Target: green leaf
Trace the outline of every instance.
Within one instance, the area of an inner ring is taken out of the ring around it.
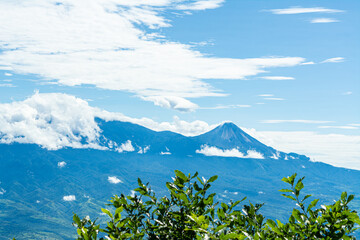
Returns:
[[[210,183],[215,181],[215,179],[216,181],[218,177],[219,176],[215,175],[211,177],[210,178],[207,182]]]
[[[296,201],[296,199],[292,196],[284,194],[280,194],[285,197],[293,200]]]
[[[294,192],[290,189],[281,189],[277,191],[284,192]]]
[[[101,211],[106,214],[111,218],[113,218],[113,217],[110,211],[106,209],[102,208],[101,207]]]
[[[186,175],[180,171],[179,170],[175,170],[175,175],[184,181],[188,181],[188,177],[186,177]]]

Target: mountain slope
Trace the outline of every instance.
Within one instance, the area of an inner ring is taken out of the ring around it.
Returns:
[[[71,225],[72,213],[76,212],[83,216],[89,215],[94,219],[99,217],[99,222],[107,220],[105,216],[101,215],[100,210],[111,196],[122,193],[131,195],[131,190],[136,188],[138,176],[150,184],[159,196],[166,194],[165,183],[169,181],[175,169],[191,173],[199,171],[200,175],[207,178],[213,175],[219,175],[219,180],[213,184],[213,191],[218,193],[217,200],[226,201],[233,199],[240,199],[245,196],[254,203],[266,203],[262,211],[266,217],[285,219],[292,205],[276,191],[284,187],[280,179],[295,172],[305,177],[305,193],[311,193],[329,203],[338,197],[343,190],[359,195],[360,191],[360,175],[359,171],[333,167],[327,164],[312,162],[305,157],[295,154],[283,154],[284,158],[271,158],[277,151],[261,143],[244,132],[233,124],[225,124],[205,134],[194,137],[187,137],[171,132],[157,132],[135,124],[115,121],[109,122],[97,119],[102,132],[99,145],[111,148],[107,150],[66,148],[55,151],[49,151],[33,144],[0,144],[0,240],[15,237],[19,239],[73,239],[75,232]],[[263,154],[264,159],[242,159],[234,157],[206,156],[195,152],[206,144],[221,149],[237,149],[242,152],[253,150]],[[131,142],[133,150],[120,152],[115,146],[119,147],[127,141]],[[63,196],[74,196],[75,201],[65,201]],[[108,177],[115,177],[120,181],[116,184],[110,181]],[[357,198],[354,202],[354,207],[360,207]],[[144,150],[146,146],[150,148],[140,154],[138,150]],[[166,151],[171,154],[160,154]],[[287,155],[289,160],[284,160]]]

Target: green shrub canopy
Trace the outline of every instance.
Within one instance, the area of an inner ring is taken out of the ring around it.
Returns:
[[[237,206],[246,199],[228,203],[214,201],[215,193],[209,193],[209,189],[218,176],[213,176],[207,180],[198,177],[198,173],[186,175],[180,171],[175,170],[175,177],[172,182],[167,182],[166,186],[169,191],[169,196],[158,198],[148,185],[138,179],[138,188],[134,189],[137,193],[132,196],[121,195],[112,197],[109,205],[113,208],[101,210],[110,218],[105,229],[87,217],[80,219],[75,213],[73,217],[74,225],[77,229],[78,239],[90,240],[101,239],[158,239],[163,240],[224,239],[317,239],[355,239],[354,235],[355,227],[360,224],[360,220],[357,212],[349,209],[349,203],[355,196],[343,192],[339,200],[330,205],[322,205],[318,207],[319,198],[308,202],[311,195],[302,196],[301,191],[304,187],[303,181],[304,177],[298,179],[296,173],[281,180],[289,184],[289,188],[279,190],[283,196],[294,201],[297,207],[292,212],[287,223],[276,220],[267,219],[258,212],[263,204],[254,204],[244,205],[240,211]]]

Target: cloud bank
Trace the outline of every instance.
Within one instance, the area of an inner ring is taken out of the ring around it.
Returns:
[[[98,117],[108,121],[116,120],[135,123],[157,131],[168,130],[190,136],[198,135],[215,128],[217,124],[212,125],[200,120],[188,122],[175,117],[172,122],[157,122],[148,118],[132,118],[119,113],[113,113],[92,107],[85,101],[70,95],[57,93],[50,93],[44,94],[36,93],[24,101],[0,104],[0,143],[10,143],[14,142],[25,143],[33,143],[52,150],[68,147],[79,148],[91,148],[107,150],[107,148],[99,146],[98,141],[101,131],[94,119]],[[288,152],[294,152],[307,155],[313,159],[337,166],[360,169],[360,135],[331,134],[321,134],[314,132],[299,131],[295,132],[273,131],[257,131],[253,129],[241,128],[246,132],[260,141],[281,151]],[[246,155],[236,149],[224,150],[205,145],[198,153],[212,155],[241,157],[246,156],[256,158],[251,152]],[[310,124],[321,124],[328,123],[332,121],[308,120],[267,120],[267,123],[274,123],[278,124],[287,123]],[[122,150],[136,148],[128,141],[119,145]],[[145,147],[137,150],[144,154],[149,148]],[[347,126],[360,127],[360,123],[352,123]],[[65,164],[61,163],[59,167]]]
[[[92,107],[84,100],[70,95],[58,93],[36,93],[23,101],[0,104],[0,143],[31,143],[39,145],[50,150],[57,150],[65,147],[80,148],[90,148],[106,150],[107,148],[99,145],[98,141],[101,134],[100,129],[95,120],[97,117],[109,121],[115,120],[135,123],[147,127],[156,131],[161,131],[168,130],[186,135],[197,135],[205,132],[214,127],[202,121],[185,122],[176,117],[173,122],[165,122],[159,123],[147,118],[138,119],[125,116],[120,113],[112,113]],[[136,151],[130,140],[125,142],[119,145],[113,146],[115,151],[122,152],[129,152]],[[149,149],[146,147],[143,150],[144,153]]]
[[[200,150],[196,150],[196,153],[202,154],[206,156],[212,156],[231,157],[246,158],[250,158],[263,159],[264,157],[262,154],[257,152],[253,150],[248,150],[246,154],[244,154],[237,149],[236,148],[230,149],[220,149],[216,147],[212,146],[203,145]]]
[[[306,60],[300,57],[277,57],[242,59],[210,57],[195,50],[192,46],[166,40],[160,33],[160,28],[171,27],[171,22],[163,16],[165,12],[181,12],[219,8],[225,0],[206,0],[196,1],[174,0],[91,0],[55,0],[43,1],[39,0],[17,1],[0,1],[0,68],[9,70],[18,74],[35,74],[41,82],[71,86],[86,84],[99,88],[130,92],[160,106],[183,111],[190,111],[197,108],[188,98],[211,96],[225,96],[220,90],[214,88],[204,80],[211,79],[241,79],[261,73],[266,69],[276,67],[289,67],[299,65]]]

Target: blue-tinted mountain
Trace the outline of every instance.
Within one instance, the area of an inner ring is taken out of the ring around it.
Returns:
[[[273,157],[278,151],[256,140],[231,123],[226,123],[207,133],[194,137],[188,137],[167,131],[157,132],[132,123],[113,121],[108,122],[98,119],[98,123],[103,132],[99,143],[104,146],[109,146],[110,150],[80,149],[65,148],[55,151],[50,151],[33,144],[0,144],[0,240],[13,238],[20,239],[74,239],[75,232],[71,224],[73,211],[82,216],[90,215],[92,219],[98,218],[99,222],[105,221],[106,217],[100,214],[100,208],[115,194],[131,194],[131,190],[136,187],[138,177],[149,183],[159,196],[166,194],[165,183],[171,180],[175,168],[187,173],[197,172],[206,178],[217,174],[219,178],[213,185],[213,191],[217,193],[217,200],[224,201],[241,199],[245,196],[254,203],[266,203],[262,211],[266,217],[285,220],[292,206],[290,201],[280,196],[277,190],[286,187],[281,178],[296,172],[301,176],[306,176],[304,193],[311,193],[329,203],[340,196],[341,192],[345,190],[360,197],[360,171],[334,167],[323,163],[313,162],[303,155],[280,153],[277,159]],[[209,156],[195,152],[205,145],[222,149],[236,149],[244,153],[250,150],[263,154],[263,159]],[[130,140],[135,151],[130,152],[115,152],[114,143],[119,145]],[[114,176],[123,182],[116,184],[108,182],[110,176]],[[64,201],[63,196],[76,195],[76,201]],[[359,208],[360,203],[356,198],[353,205],[355,209]],[[138,153],[139,148],[143,149],[150,146],[146,153]],[[59,162],[66,162],[65,166],[59,167]],[[172,155],[160,155],[167,151]]]

